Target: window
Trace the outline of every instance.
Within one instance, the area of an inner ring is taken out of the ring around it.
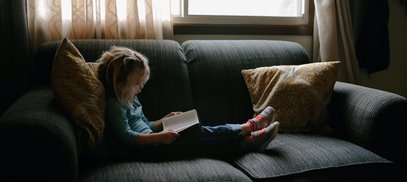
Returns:
[[[310,6],[313,0],[172,0],[172,11],[174,23],[174,30],[176,34],[178,30],[184,30],[188,29],[184,34],[196,30],[200,32],[211,29],[215,34],[216,30],[221,31],[218,33],[224,33],[225,29],[235,29],[233,32],[246,34],[237,28],[245,27],[243,31],[250,29],[266,28],[270,30],[271,26],[278,29],[285,27],[298,28],[303,31],[298,34],[310,34],[309,26],[312,21],[313,10]],[[304,33],[304,27],[308,28]],[[273,32],[267,31],[269,33]]]

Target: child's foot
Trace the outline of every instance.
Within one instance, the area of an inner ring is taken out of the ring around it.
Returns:
[[[265,128],[261,129],[262,130],[255,131],[250,134],[252,135],[248,137],[247,141],[244,142],[243,147],[246,149],[251,149],[260,152],[264,152],[271,141],[276,137],[278,132],[279,122],[277,121],[275,121]]]
[[[267,106],[262,112],[253,118],[248,120],[247,122],[251,127],[253,132],[254,131],[259,130],[264,128],[270,123],[274,122],[274,118],[275,112],[274,108],[270,106]]]

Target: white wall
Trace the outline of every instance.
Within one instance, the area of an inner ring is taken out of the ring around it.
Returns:
[[[359,79],[361,85],[362,85],[387,91],[392,92],[407,97],[407,48],[405,47],[407,43],[407,13],[404,6],[401,6],[399,1],[389,0],[390,12],[389,26],[390,46],[390,65],[388,69],[374,73],[368,76],[366,75]],[[181,43],[186,40],[193,39],[209,40],[214,39],[255,39],[278,40],[288,40],[297,42],[304,46],[310,56],[312,53],[312,36],[290,36],[272,35],[268,36],[260,35],[174,35],[175,40]]]

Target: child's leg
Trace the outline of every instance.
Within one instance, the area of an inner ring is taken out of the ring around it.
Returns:
[[[267,106],[262,112],[253,118],[248,120],[245,124],[246,124],[249,126],[250,126],[251,131],[254,131],[262,129],[266,127],[271,123],[274,122],[274,118],[275,112],[274,108],[270,106]],[[245,127],[247,126],[242,126],[242,128]]]
[[[243,136],[247,136],[251,134],[252,131],[254,131],[252,125],[247,122],[245,123],[244,123],[240,125],[242,129],[242,134]]]
[[[202,126],[201,128],[202,140],[206,142],[223,143],[238,142],[242,140],[244,136],[242,134],[243,132],[243,128],[238,124],[224,124],[226,125],[208,126]]]
[[[163,155],[163,150],[167,158],[171,155],[173,157],[188,155],[197,155],[201,154],[208,155],[218,155],[236,153],[236,151],[240,149],[241,142],[243,141],[244,137],[242,134],[242,127],[238,124],[223,124],[225,125],[210,126],[206,126],[196,125],[185,130],[179,133],[181,137],[176,140],[173,144],[167,145],[160,145],[161,150],[158,150],[161,155]],[[156,153],[158,147],[153,147],[156,149],[148,150],[152,153]]]
[[[242,134],[242,127],[238,124],[223,124],[225,125],[209,126],[200,126],[198,130],[195,130],[196,134],[194,137],[197,137],[194,139],[190,138],[189,141],[184,141],[182,145],[188,150],[192,149],[193,153],[197,154],[201,154],[215,156],[226,156],[231,154],[235,154],[240,148],[241,143],[245,137]],[[181,141],[186,136],[181,134]]]

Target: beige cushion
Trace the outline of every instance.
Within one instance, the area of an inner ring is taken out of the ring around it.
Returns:
[[[328,118],[326,106],[329,103],[333,87],[336,81],[340,62],[337,61],[333,62],[322,62],[299,65],[285,65],[266,67],[262,67],[254,69],[244,70],[241,72],[249,92],[254,112],[259,113],[267,106],[271,106],[275,108],[276,112],[275,118],[280,122],[280,127],[279,131],[284,132],[313,132],[318,131],[323,132],[327,132],[326,122]]]
[[[105,107],[105,92],[102,83],[98,80],[97,73],[97,65],[93,64],[87,64],[81,54],[73,44],[66,38],[60,44],[55,56],[52,69],[52,86],[55,92],[56,98],[68,112],[77,129],[80,146],[84,147],[83,150],[87,150],[97,146],[102,141],[105,124],[104,125]]]

